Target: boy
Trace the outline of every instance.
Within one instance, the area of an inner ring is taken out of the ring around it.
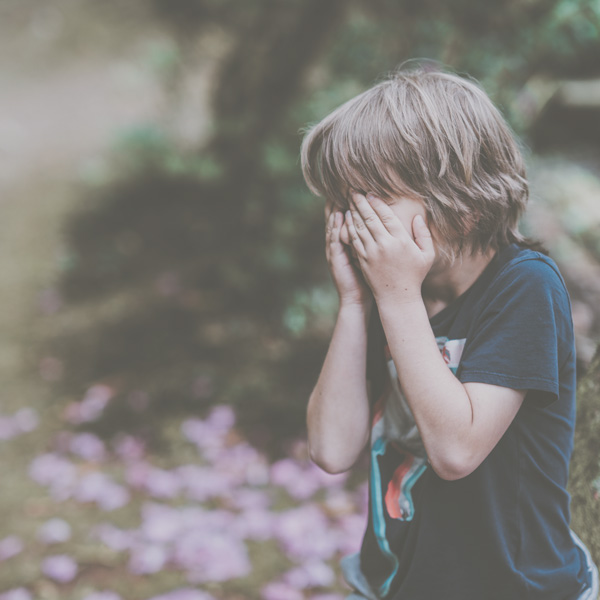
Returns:
[[[554,262],[525,241],[517,226],[529,194],[522,157],[510,129],[484,92],[473,82],[443,71],[404,69],[338,108],[306,134],[302,148],[303,173],[311,191],[326,198],[326,255],[340,301],[338,317],[323,368],[308,403],[307,420],[311,459],[332,474],[350,469],[366,445],[370,445],[369,518],[360,553],[343,559],[342,567],[355,599],[432,600],[555,600],[596,599],[599,576],[587,549],[569,528],[569,498],[566,489],[575,418],[575,356],[569,296]]]

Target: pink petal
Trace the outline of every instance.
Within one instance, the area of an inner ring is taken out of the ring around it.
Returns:
[[[0,594],[0,600],[31,600],[34,598],[31,594],[27,589],[23,588],[14,588],[12,589]]]
[[[168,552],[164,546],[157,544],[144,544],[139,546],[134,546],[132,549],[128,567],[131,572],[139,575],[156,573],[162,570],[166,564],[168,559]]]
[[[22,552],[23,548],[23,544],[21,538],[14,535],[11,535],[0,540],[0,561],[7,560],[17,555]]]
[[[261,589],[261,597],[265,600],[303,600],[304,598],[302,593],[288,584],[281,582],[270,582]]]
[[[106,451],[104,443],[95,435],[88,432],[77,434],[72,437],[69,444],[69,450],[74,454],[86,460],[94,462],[102,462],[106,457]]]
[[[38,531],[38,539],[46,544],[62,543],[70,539],[71,535],[71,526],[65,521],[59,518],[55,518],[47,521],[42,525]]]
[[[76,576],[78,568],[76,562],[70,557],[66,555],[57,555],[48,557],[43,560],[41,565],[43,574],[50,578],[62,583],[72,581]]]

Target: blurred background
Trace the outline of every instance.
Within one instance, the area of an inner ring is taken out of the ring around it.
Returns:
[[[346,596],[337,565],[340,556],[358,549],[365,526],[365,464],[346,475],[328,476],[308,463],[305,440],[305,406],[323,360],[338,304],[324,257],[323,204],[305,189],[298,160],[301,131],[411,57],[432,58],[479,79],[523,141],[532,187],[530,208],[522,228],[543,241],[562,270],[572,297],[580,376],[584,376],[600,340],[600,4],[595,0],[327,0],[45,0],[0,0],[0,375],[2,383],[0,414],[0,594],[1,600],[338,600]],[[596,502],[600,488],[597,469],[586,469],[578,502]],[[599,560],[600,534],[592,527],[585,532]],[[598,466],[596,442],[585,462]]]

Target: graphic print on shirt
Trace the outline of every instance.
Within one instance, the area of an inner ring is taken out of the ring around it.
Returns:
[[[381,597],[385,597],[397,572],[399,561],[390,548],[386,533],[386,513],[388,518],[403,521],[412,521],[415,510],[412,495],[412,489],[427,468],[428,461],[422,441],[409,406],[401,391],[397,372],[387,344],[384,349],[389,375],[388,385],[374,406],[371,433],[370,483],[372,503],[372,512],[371,516],[374,533],[379,547],[390,568],[389,574],[380,585],[378,592]],[[465,344],[466,339],[450,340],[446,337],[438,337],[436,342],[444,360],[454,374],[457,370]],[[396,467],[386,485],[382,476],[381,464],[388,453],[393,454]]]

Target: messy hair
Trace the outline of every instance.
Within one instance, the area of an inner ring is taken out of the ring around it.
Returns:
[[[517,228],[528,199],[528,186],[523,159],[513,133],[498,110],[476,82],[428,65],[401,68],[386,79],[342,105],[306,132],[302,145],[301,160],[304,177],[311,192],[329,199],[342,208],[348,206],[348,191],[370,192],[387,201],[397,197],[409,197],[423,202],[440,251],[452,260],[466,251],[498,249],[508,244],[525,240]]]

